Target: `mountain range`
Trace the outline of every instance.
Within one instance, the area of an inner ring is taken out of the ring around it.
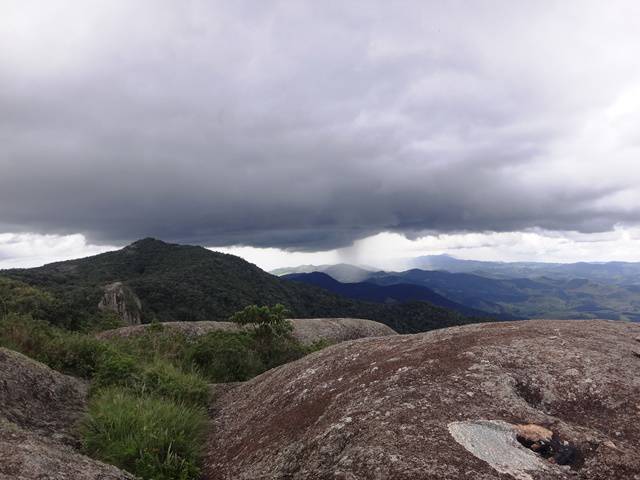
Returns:
[[[532,278],[547,277],[555,279],[573,279],[578,278],[621,285],[640,285],[640,263],[626,262],[588,262],[566,263],[524,262],[495,262],[458,259],[449,255],[431,255],[418,257],[407,262],[414,268],[425,270],[443,270],[455,273],[475,273],[479,275],[495,278]]]
[[[578,319],[597,318],[640,321],[640,264],[619,262],[599,263],[555,264],[530,262],[508,263],[461,260],[447,255],[418,257],[410,263],[424,267],[398,272],[370,271],[354,266],[350,269],[341,264],[334,279],[347,284],[340,272],[359,272],[357,286],[331,285],[324,279],[325,288],[352,298],[362,298],[367,296],[374,301],[401,300],[413,296],[439,295],[428,301],[444,306],[440,297],[455,303],[448,306],[464,313],[463,308],[486,312],[500,318],[541,318]],[[318,278],[295,274],[289,274],[284,277],[313,284],[318,284]],[[321,266],[316,270],[329,275],[336,270],[328,266]],[[408,285],[427,287],[429,292],[411,290]],[[371,285],[382,287],[394,287],[394,291],[375,290]],[[315,271],[309,266],[304,266],[305,271]]]
[[[284,279],[317,286],[342,296],[354,299],[387,304],[394,304],[415,301],[421,301],[456,311],[465,315],[480,317],[487,316],[487,312],[472,308],[451,300],[437,293],[433,290],[417,283],[395,283],[387,285],[368,282],[343,283],[338,281],[325,272],[312,272],[310,273],[300,273],[284,275]],[[516,318],[496,311],[495,318],[513,319]]]
[[[149,238],[136,242],[120,250],[80,259],[55,263],[36,268],[0,271],[0,276],[24,283],[53,295],[61,305],[58,321],[68,327],[77,328],[91,321],[92,317],[102,309],[110,309],[136,322],[169,321],[227,320],[233,313],[251,304],[270,305],[282,302],[294,317],[356,317],[382,321],[399,332],[415,332],[487,319],[488,315],[475,319],[452,310],[423,301],[384,304],[341,296],[319,287],[281,279],[236,256],[211,251],[202,247],[172,244]]]
[[[295,267],[286,267],[273,270],[270,273],[277,276],[283,276],[295,274],[299,274],[320,272],[325,274],[342,283],[351,283],[362,282],[371,276],[375,269],[370,269],[343,263],[332,265],[303,265]]]

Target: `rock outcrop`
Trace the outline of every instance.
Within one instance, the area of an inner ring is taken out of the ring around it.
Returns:
[[[361,339],[336,345],[265,373],[221,395],[215,405],[205,464],[206,479],[408,479],[523,479],[639,480],[640,472],[640,359],[633,353],[638,347],[639,324],[607,321],[526,321],[457,327],[413,335]]]
[[[0,348],[0,480],[128,480],[134,477],[113,467],[91,459],[77,452],[73,447],[78,445],[77,426],[85,412],[88,386],[86,382],[62,374],[17,352]]]
[[[362,338],[396,335],[396,332],[390,327],[379,322],[364,319],[346,318],[323,318],[321,319],[292,319],[294,330],[293,335],[303,343],[311,343],[318,340],[325,340],[331,343],[335,343]]]
[[[0,418],[26,430],[62,443],[72,444],[76,442],[75,427],[86,411],[88,384],[81,380],[60,373],[19,353],[0,347]]]
[[[141,317],[142,305],[140,300],[131,289],[119,282],[115,282],[105,286],[103,296],[98,305],[99,310],[104,311],[111,311],[115,313],[128,325],[139,325],[141,322]]]
[[[326,340],[333,343],[367,337],[395,335],[395,331],[386,325],[371,320],[348,318],[318,318],[316,319],[291,319],[294,328],[293,335],[303,343],[311,343],[317,340]],[[229,322],[200,321],[202,322],[169,322],[161,323],[165,328],[182,333],[189,337],[204,335],[210,332],[219,330],[230,331],[239,330],[239,325]],[[96,336],[103,339],[118,338],[126,338],[144,333],[150,325],[146,324],[110,330],[100,333]]]
[[[114,467],[92,459],[79,453],[70,446],[57,443],[46,438],[10,425],[4,424],[0,420],[0,480],[135,480],[133,476]]]

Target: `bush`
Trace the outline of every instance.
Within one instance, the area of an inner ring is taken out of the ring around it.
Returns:
[[[144,368],[141,376],[140,383],[136,389],[142,393],[150,393],[180,402],[196,405],[201,405],[206,406],[209,396],[209,388],[207,382],[198,375],[194,373],[187,373],[177,368],[166,360],[157,360]]]
[[[247,380],[264,371],[265,367],[255,348],[253,337],[247,332],[235,332],[215,331],[195,339],[192,344],[188,346],[185,356],[185,364],[196,368],[210,381],[214,383],[223,383]]]
[[[132,388],[136,388],[141,379],[142,369],[139,360],[132,356],[114,349],[109,349],[100,357],[97,370],[93,379],[93,385],[98,388],[112,386],[119,386]]]
[[[100,367],[104,357],[112,350],[106,343],[89,336],[81,334],[58,331],[47,345],[43,349],[43,362],[49,365],[50,367],[68,374],[75,375],[86,378],[92,378]]]
[[[285,307],[281,304],[277,304],[273,307],[252,305],[246,307],[242,310],[232,315],[229,320],[240,325],[250,326],[256,335],[260,337],[282,336],[286,336],[291,334],[293,330],[293,324],[285,318],[289,313]]]
[[[149,325],[143,333],[126,338],[118,338],[110,341],[120,350],[128,353],[142,360],[151,361],[160,358],[170,361],[176,365],[182,364],[184,354],[188,341],[184,334],[171,329],[167,329],[162,324],[154,323]]]
[[[127,326],[127,324],[117,313],[110,311],[101,311],[91,317],[91,322],[86,326],[85,331],[89,333],[95,333],[119,328]]]
[[[260,357],[265,369],[269,369],[300,358],[305,354],[303,346],[292,336],[293,326],[291,322],[285,318],[289,314],[284,306],[279,303],[272,307],[251,305],[231,316],[230,321],[249,327],[249,331],[254,341],[254,348]]]
[[[46,322],[38,320],[34,320],[30,315],[11,313],[0,319],[0,346],[20,352],[30,357],[39,361],[46,362],[49,346],[56,335],[57,331]]]
[[[11,314],[27,314],[32,315],[37,318],[46,318],[53,312],[55,300],[52,295],[48,293],[35,288],[22,282],[3,277],[0,277],[0,319],[8,316]]]
[[[135,395],[121,388],[108,388],[95,394],[90,403],[88,416],[82,426],[84,451],[92,457],[120,467],[144,479],[163,480],[181,480],[198,479],[200,471],[198,467],[206,422],[206,416],[203,409],[183,405],[170,400],[146,395]]]

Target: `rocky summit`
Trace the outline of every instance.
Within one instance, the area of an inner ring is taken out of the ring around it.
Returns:
[[[114,467],[84,456],[73,447],[78,447],[77,428],[85,412],[88,386],[85,382],[57,372],[44,365],[16,352],[0,348],[0,480],[133,480],[134,477]]]
[[[529,321],[464,326],[411,335],[368,338],[342,343],[270,371],[225,393],[215,402],[204,471],[208,480],[254,479],[441,479],[445,480],[640,479],[640,342],[640,324],[606,321]]]

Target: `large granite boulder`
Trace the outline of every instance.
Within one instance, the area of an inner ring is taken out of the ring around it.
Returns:
[[[367,337],[395,335],[396,331],[384,324],[370,320],[350,318],[316,318],[314,319],[291,319],[294,328],[293,335],[303,343],[312,343],[318,340],[326,340],[333,343]],[[160,324],[165,328],[182,333],[189,337],[204,335],[213,331],[234,331],[240,328],[237,324],[229,322],[201,321],[197,322],[165,322]],[[102,339],[125,338],[142,334],[151,326],[146,324],[119,328],[99,333],[97,337]]]
[[[133,476],[115,467],[92,459],[79,453],[71,447],[51,440],[46,437],[15,427],[0,420],[0,480],[135,480]]]
[[[88,458],[74,449],[79,444],[78,425],[86,410],[88,387],[86,382],[60,373],[19,353],[0,347],[0,480],[131,480],[132,476],[114,467]]]
[[[0,348],[0,418],[29,431],[63,443],[72,444],[76,442],[76,427],[86,410],[88,383],[82,380],[62,374],[24,355],[4,348]]]
[[[457,327],[413,335],[370,338],[341,343],[266,373],[227,392],[216,401],[206,456],[206,479],[408,479],[524,479],[640,479],[640,341],[640,324],[606,321],[523,321]]]

